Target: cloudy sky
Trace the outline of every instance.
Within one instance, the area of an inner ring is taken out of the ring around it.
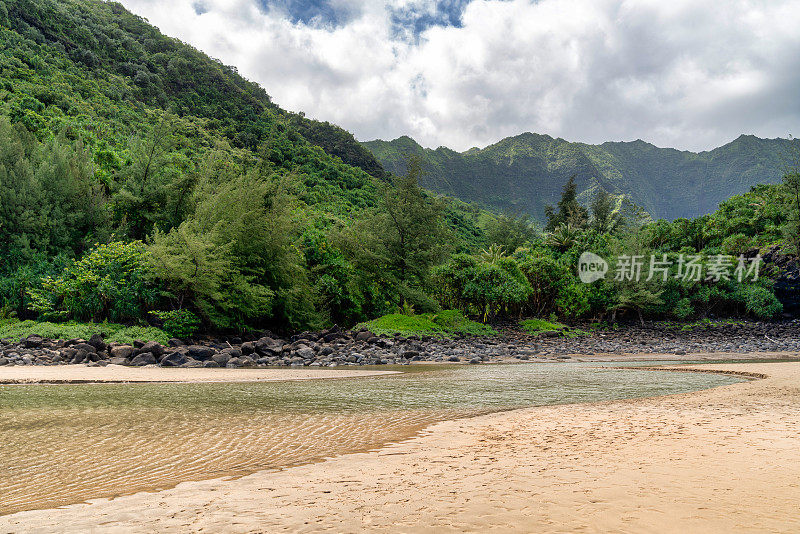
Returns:
[[[121,0],[130,9],[168,33],[237,68],[242,75],[261,84],[281,107],[339,124],[362,140],[410,135],[427,147],[447,146],[460,150],[491,144],[504,137],[530,131],[585,142],[643,139],[659,145],[695,150],[711,149],[746,132],[769,138],[800,134],[800,0],[320,0]]]

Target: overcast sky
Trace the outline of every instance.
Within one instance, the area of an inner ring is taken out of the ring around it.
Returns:
[[[486,146],[504,137],[528,131],[587,142],[642,139],[658,145],[694,150],[711,149],[747,132],[763,137],[783,137],[800,132],[800,0],[729,1],[681,0],[321,0],[121,0],[124,5],[170,34],[239,69],[240,73],[263,86],[279,106],[338,124],[364,140],[410,135],[426,147],[448,146],[457,150]]]

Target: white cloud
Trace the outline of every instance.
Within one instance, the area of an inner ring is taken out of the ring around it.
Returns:
[[[123,0],[124,5],[170,34],[239,69],[243,75],[261,84],[280,106],[331,121],[355,133],[359,139],[393,138],[407,133],[426,146],[446,145],[459,150],[488,144],[525,130],[589,142],[642,138],[663,146],[700,150],[723,144],[742,133],[773,137],[797,133],[800,120],[800,36],[795,25],[800,18],[800,0],[735,0],[714,2],[646,0],[473,0],[463,11],[460,27],[431,25],[414,38],[410,30],[398,32],[391,14],[400,8],[430,15],[438,12],[430,0],[338,0],[330,4],[350,14],[342,23],[330,25],[318,19],[293,23],[284,10],[260,8],[256,0],[202,0],[202,10],[195,10],[196,0]]]

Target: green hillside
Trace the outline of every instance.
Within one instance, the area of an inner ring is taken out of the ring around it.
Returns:
[[[283,110],[272,102],[265,89],[185,43],[166,35],[119,4],[97,0],[0,0],[0,319],[10,314],[32,317],[140,320],[150,311],[189,308],[208,324],[222,327],[252,324],[300,327],[330,321],[353,322],[393,308],[420,281],[392,279],[392,270],[374,258],[362,264],[354,243],[375,237],[389,195],[402,195],[393,189],[394,179],[352,135],[337,126]],[[484,240],[478,222],[487,215],[457,201],[434,198],[407,185],[410,204],[431,205],[431,232],[441,221],[453,250],[471,250]],[[109,295],[95,285],[122,273],[131,293]]]
[[[390,141],[377,140],[364,143],[388,171],[401,172],[409,154],[421,157],[426,174],[422,184],[435,191],[495,209],[528,213],[542,220],[545,206],[556,202],[566,181],[575,175],[580,197],[586,203],[599,186],[613,194],[625,194],[656,218],[672,219],[697,216],[713,212],[720,202],[759,183],[776,183],[782,175],[782,156],[788,153],[791,145],[800,146],[799,140],[765,139],[743,135],[732,142],[708,152],[695,153],[659,147],[639,140],[632,142],[609,142],[598,145],[572,143],[545,135],[523,133],[482,149],[474,148],[462,153],[442,147],[435,150],[425,149],[406,136]]]

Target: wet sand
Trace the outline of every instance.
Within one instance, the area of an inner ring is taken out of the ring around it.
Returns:
[[[221,479],[180,484],[173,489],[0,517],[0,532],[271,532],[278,531],[317,532],[491,532],[797,532],[800,528],[800,461],[800,363],[699,364],[696,368],[768,376],[759,380],[688,394],[635,400],[531,408],[432,425],[420,436],[376,451],[349,455],[277,472],[262,472],[234,480]]]
[[[119,383],[138,382],[165,383],[192,383],[253,382],[358,377],[398,373],[393,371],[370,369],[312,369],[306,368],[264,369],[163,368],[154,366],[136,367],[113,365],[102,367],[91,367],[84,365],[63,365],[59,366],[0,366],[0,384],[67,383]]]

